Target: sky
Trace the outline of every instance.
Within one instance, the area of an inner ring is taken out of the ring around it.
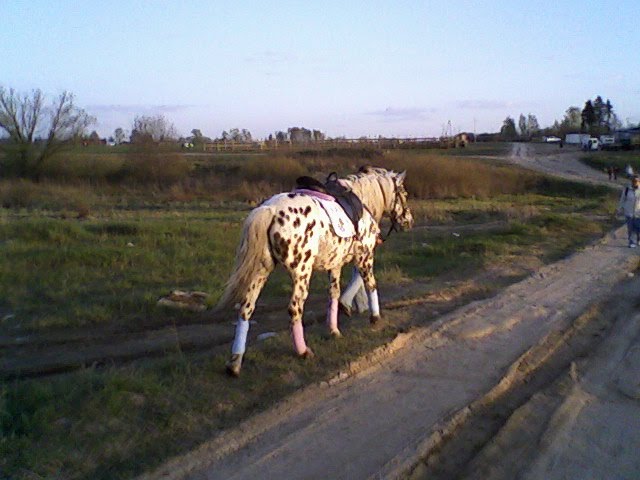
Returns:
[[[452,131],[498,132],[505,117],[533,113],[544,128],[561,119],[568,106],[579,106],[598,95],[610,100],[622,123],[640,121],[640,0],[598,1],[332,1],[134,1],[0,0],[0,86],[26,93],[38,87],[52,99],[64,90],[74,93],[76,104],[98,119],[94,127],[102,136],[110,136],[118,126],[130,132],[135,115],[163,115],[185,136],[196,128],[213,138],[232,128],[247,128],[256,139],[293,126],[322,130],[329,136],[376,136],[417,137],[440,136],[450,121]]]

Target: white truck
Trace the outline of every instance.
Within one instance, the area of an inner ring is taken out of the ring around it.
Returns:
[[[594,151],[599,150],[599,142],[598,138],[592,137],[582,139],[581,145],[583,150],[586,151]]]
[[[590,134],[576,133],[570,133],[565,135],[565,143],[569,145],[581,145],[590,138]]]

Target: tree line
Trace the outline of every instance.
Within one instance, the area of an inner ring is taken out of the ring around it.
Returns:
[[[78,143],[99,143],[103,141],[95,130],[86,136],[87,129],[96,122],[95,118],[74,104],[74,95],[66,91],[49,101],[39,89],[26,94],[0,87],[0,149],[4,154],[0,174],[10,173],[22,177],[38,178],[43,163],[66,146]],[[501,140],[530,140],[537,135],[562,135],[573,132],[581,132],[597,135],[609,133],[622,126],[609,99],[605,101],[601,95],[592,100],[588,99],[582,109],[572,105],[566,110],[563,119],[555,121],[551,127],[541,128],[535,115],[530,113],[525,116],[521,113],[517,123],[510,115],[504,120],[498,136]],[[254,140],[249,130],[237,128],[223,131],[217,139],[208,138],[198,129],[193,129],[190,136],[180,137],[174,124],[161,115],[138,115],[133,120],[130,135],[122,127],[116,128],[109,140],[114,144],[130,143],[144,145],[154,145],[179,142],[194,145],[217,141],[250,143]],[[279,130],[268,136],[267,142],[311,143],[324,140],[326,136],[321,131],[302,127],[291,127],[284,131]]]
[[[88,128],[95,123],[97,119],[75,104],[74,95],[66,91],[54,99],[48,100],[41,90],[37,89],[27,93],[20,93],[12,88],[6,89],[0,85],[0,151],[3,155],[0,170],[0,176],[13,175],[38,179],[44,162],[66,147],[78,144],[98,144],[107,142],[94,130],[87,135]],[[194,145],[217,141],[224,141],[240,143],[252,143],[253,139],[251,132],[246,129],[234,128],[223,131],[218,138],[212,139],[202,134],[201,129],[191,129],[191,136],[181,137],[174,124],[162,115],[135,115],[129,134],[123,127],[117,127],[108,139],[109,143],[117,145],[127,143],[148,147],[177,142],[189,145]],[[320,130],[311,130],[301,127],[292,127],[284,131],[276,131],[268,137],[267,141],[274,141],[300,143],[322,140],[326,137]]]
[[[571,106],[567,108],[561,121],[555,120],[552,126],[545,128],[540,128],[536,116],[531,114],[526,115],[520,114],[517,127],[514,119],[509,116],[504,120],[499,134],[501,139],[509,141],[520,140],[530,140],[533,136],[546,135],[552,135],[563,136],[568,133],[588,133],[594,136],[610,133],[621,128],[622,124],[615,112],[610,99],[604,101],[602,96],[598,95],[594,100],[588,99],[581,110],[578,106]]]

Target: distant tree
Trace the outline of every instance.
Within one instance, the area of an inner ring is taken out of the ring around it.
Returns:
[[[288,139],[288,134],[285,132],[281,131],[277,131],[275,134],[275,139],[276,137],[277,142],[281,143],[282,142],[286,142]]]
[[[162,115],[149,116],[141,115],[134,118],[131,136],[131,143],[142,143],[159,142],[171,140],[176,140],[178,136],[175,126]]]
[[[599,94],[593,102],[594,118],[594,125],[595,129],[599,131],[602,130],[605,125],[606,114],[606,110],[605,103]]]
[[[585,132],[589,132],[596,122],[596,117],[593,105],[591,100],[587,100],[583,109],[581,113],[581,130]]]
[[[515,140],[518,136],[514,119],[509,116],[504,120],[500,131],[500,135],[503,140],[507,141],[511,141]]]
[[[312,138],[312,134],[311,130],[309,130],[303,127],[292,127],[288,129],[288,135],[292,143],[307,143],[311,142]]]
[[[126,135],[123,129],[119,127],[115,129],[113,137],[114,139],[114,143],[117,145],[121,144],[125,141],[126,137]]]
[[[18,176],[28,176],[38,180],[44,162],[49,158],[71,144],[71,140],[81,137],[88,126],[96,120],[74,104],[73,94],[65,91],[47,105],[45,97],[39,88],[28,94],[19,94],[13,89],[6,90],[0,86],[0,128],[9,138],[1,145],[6,155],[5,165]]]
[[[315,142],[316,140],[316,142],[325,140],[326,136],[324,133],[319,130],[315,130],[315,128],[312,132],[312,137]]]
[[[234,128],[229,130],[229,132],[223,131],[221,136],[222,140],[227,141],[232,141],[238,143],[252,143],[252,136],[249,130],[245,129]]]
[[[530,113],[529,113],[527,117],[527,133],[529,138],[533,137],[533,136],[537,135],[540,130],[540,126],[536,116]]]
[[[528,137],[528,133],[527,122],[526,117],[521,113],[519,117],[518,124],[519,129],[521,137],[526,138]]]
[[[581,128],[581,111],[579,107],[571,106],[565,112],[564,118],[560,124],[561,133],[568,133],[575,132]]]
[[[604,107],[604,113],[605,121],[607,126],[610,126],[614,116],[613,107],[609,99],[607,99],[607,100]]]

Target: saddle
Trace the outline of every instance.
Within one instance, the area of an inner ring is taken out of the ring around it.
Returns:
[[[301,176],[296,181],[297,188],[308,189],[332,196],[344,211],[355,227],[356,233],[358,230],[358,223],[363,214],[363,204],[357,195],[350,189],[339,183],[336,172],[331,172],[328,176],[324,184],[317,180],[309,176]]]

